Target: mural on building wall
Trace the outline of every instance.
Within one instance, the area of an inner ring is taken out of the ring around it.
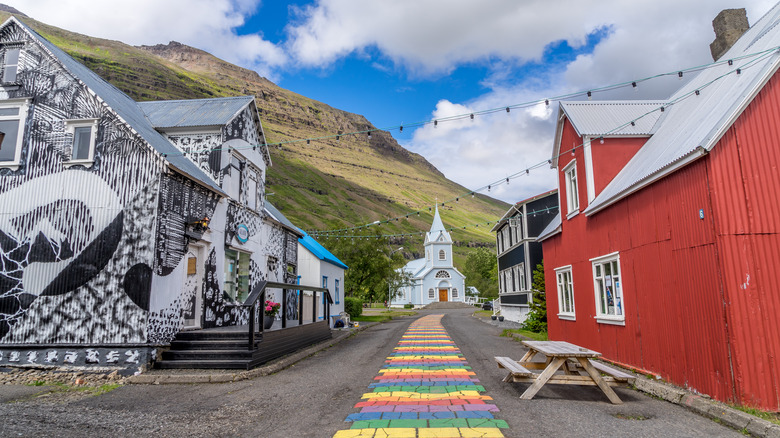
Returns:
[[[207,175],[211,176],[214,181],[221,184],[221,150],[217,150],[222,146],[222,135],[216,133],[212,134],[198,134],[176,135],[168,135],[167,139],[181,150],[183,154],[199,166]]]
[[[0,90],[0,99],[28,98],[22,157],[18,169],[0,168],[0,256],[4,263],[0,278],[0,342],[11,343],[143,342],[151,272],[151,235],[157,179],[163,163],[147,150],[147,146],[102,102],[29,39],[28,35],[15,25],[9,25],[0,33],[0,42],[25,42],[24,68],[20,68],[17,77],[18,86]],[[73,135],[67,128],[65,119],[97,119],[93,163],[66,168],[63,164],[71,160]]]

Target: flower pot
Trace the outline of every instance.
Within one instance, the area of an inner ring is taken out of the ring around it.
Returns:
[[[497,318],[497,316],[495,315],[491,315],[491,320],[496,320]]]
[[[272,326],[275,318],[272,316],[264,315],[263,324],[263,328],[266,329],[270,329]]]
[[[498,316],[498,320],[500,321],[504,321],[504,316]]]

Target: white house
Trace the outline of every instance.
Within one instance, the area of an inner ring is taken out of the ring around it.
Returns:
[[[401,270],[407,272],[411,277],[411,284],[400,288],[389,304],[393,307],[402,307],[407,304],[411,304],[418,308],[433,302],[441,302],[450,301],[465,302],[465,277],[453,266],[452,239],[443,226],[437,207],[430,231],[425,235],[425,257],[408,262]]]
[[[344,303],[343,296],[345,271],[349,267],[305,232],[301,231],[304,235],[298,239],[298,278],[300,284],[309,285],[318,285],[329,290],[333,299],[330,312],[331,316],[335,316],[344,311]]]

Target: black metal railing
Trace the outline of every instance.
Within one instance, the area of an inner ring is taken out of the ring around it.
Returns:
[[[253,351],[256,335],[258,333],[262,334],[264,328],[260,315],[264,315],[264,307],[266,299],[266,290],[269,288],[275,288],[282,289],[282,306],[281,310],[282,320],[282,329],[287,327],[287,312],[289,304],[287,297],[287,290],[298,291],[298,321],[299,325],[303,325],[304,291],[312,291],[312,322],[317,322],[317,304],[318,292],[324,297],[323,318],[329,326],[330,307],[334,302],[328,289],[319,287],[273,282],[262,281],[252,290],[247,298],[241,306],[248,309],[248,349]]]

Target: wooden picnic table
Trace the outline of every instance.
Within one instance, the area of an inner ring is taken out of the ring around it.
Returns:
[[[531,382],[531,386],[521,395],[520,399],[532,399],[541,388],[547,383],[558,384],[569,384],[598,386],[613,404],[623,403],[610,386],[624,386],[634,381],[636,377],[590,359],[601,357],[601,353],[563,341],[522,341],[529,350],[518,362],[506,357],[495,357],[499,367],[507,369],[510,373],[504,378],[504,382]],[[535,362],[531,360],[539,353],[545,357],[545,362]],[[580,374],[580,368],[585,371],[585,375]],[[556,374],[560,369],[564,374]],[[541,373],[534,372],[541,369]],[[607,375],[602,377],[601,372]]]

